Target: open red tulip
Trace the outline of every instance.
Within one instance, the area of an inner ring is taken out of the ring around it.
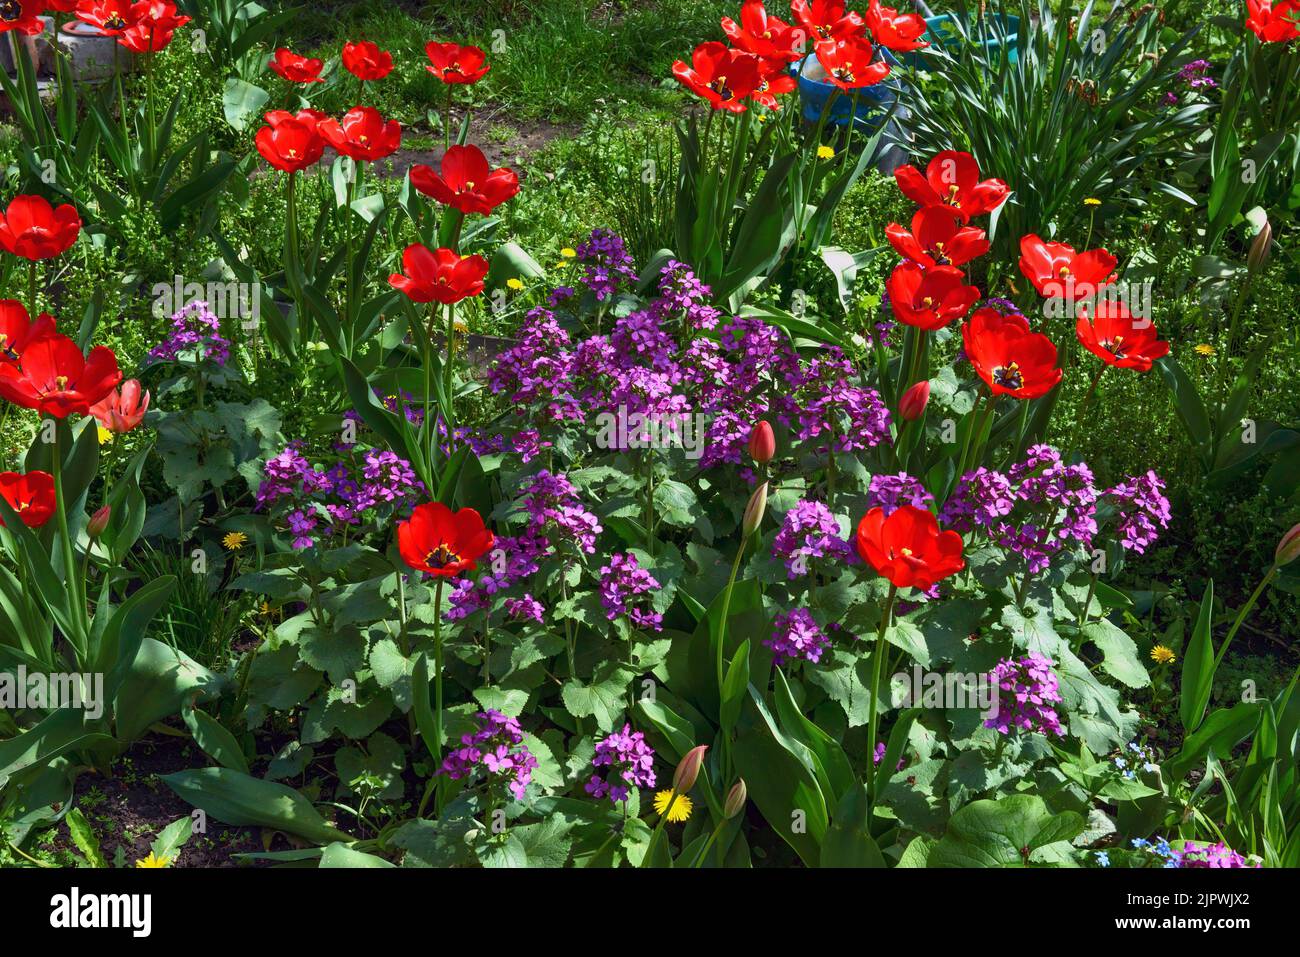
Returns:
[[[55,333],[56,327],[54,318],[44,312],[33,322],[25,306],[16,300],[6,299],[0,301],[0,364],[19,362],[27,346],[32,342]]]
[[[921,208],[913,215],[910,233],[898,223],[890,223],[885,230],[886,237],[895,250],[905,257],[927,268],[938,265],[961,266],[988,252],[990,247],[985,231],[976,227],[964,226],[953,210],[946,206],[930,206]]]
[[[393,59],[391,53],[380,49],[376,44],[370,41],[358,41],[344,44],[341,57],[342,63],[345,69],[361,81],[372,81],[382,79],[393,70]]]
[[[882,507],[872,508],[859,523],[856,539],[858,554],[895,587],[927,590],[943,579],[960,572],[966,565],[962,556],[963,540],[956,531],[939,529],[937,519],[929,510],[903,504],[887,517]]]
[[[0,211],[0,247],[11,254],[34,261],[54,258],[67,251],[77,239],[82,223],[74,206],[67,204],[54,207],[42,196],[20,195],[14,197],[7,210]]]
[[[492,68],[486,62],[486,54],[480,47],[470,45],[464,46],[453,43],[440,43],[432,41],[425,46],[425,52],[431,64],[425,68],[443,82],[449,84],[466,85],[476,83]]]
[[[176,29],[190,22],[190,17],[180,13],[174,3],[169,0],[148,0],[132,5],[134,22],[124,30],[118,40],[119,44],[138,54],[161,51],[171,43]]]
[[[85,357],[74,341],[57,333],[29,343],[18,363],[0,363],[0,396],[17,405],[60,419],[73,414],[88,414],[91,406],[105,398],[122,379],[114,352],[107,347],[96,346]]]
[[[340,120],[326,118],[318,123],[317,130],[327,143],[338,152],[358,161],[374,161],[390,155],[399,148],[401,137],[400,123],[394,119],[386,121],[378,111],[369,106],[357,106],[352,109]]]
[[[451,249],[441,248],[432,251],[420,244],[411,244],[403,253],[404,274],[396,273],[390,275],[388,283],[418,303],[438,302],[444,304],[451,304],[482,292],[490,263],[480,255],[462,257]]]
[[[8,0],[0,4],[0,34],[15,31],[28,35],[35,35],[43,32],[44,24],[39,18],[44,11],[45,4],[32,0]]]
[[[465,508],[454,512],[442,503],[434,502],[417,506],[408,520],[399,523],[397,531],[398,550],[404,561],[411,568],[444,578],[455,577],[462,572],[476,570],[477,560],[493,548],[495,538],[475,509]]]
[[[978,165],[971,153],[947,150],[935,155],[928,163],[924,177],[912,164],[901,166],[895,171],[896,182],[903,193],[921,206],[948,206],[965,222],[969,222],[972,217],[990,212],[1002,204],[1010,191],[1006,183],[996,178],[981,181]]]
[[[1102,299],[1092,306],[1093,319],[1088,318],[1089,308],[1086,304],[1081,307],[1076,329],[1077,338],[1084,347],[1110,365],[1145,372],[1150,370],[1154,361],[1168,354],[1170,350],[1169,343],[1159,339],[1156,328],[1150,320],[1133,316],[1123,304]]]
[[[141,383],[135,379],[124,381],[119,390],[111,391],[104,399],[92,406],[89,411],[104,429],[117,434],[129,432],[141,423],[149,407],[150,393],[145,390],[142,395]]]
[[[317,134],[316,117],[308,116],[301,120],[282,110],[267,114],[268,125],[261,128],[255,136],[255,145],[259,152],[273,167],[294,174],[313,165],[322,157],[325,144],[323,138]]]
[[[722,30],[736,48],[768,60],[790,62],[800,58],[803,52],[801,45],[807,34],[774,16],[768,14],[762,0],[746,0],[742,5],[739,23],[728,17],[723,17],[721,21]]]
[[[808,40],[843,39],[862,36],[867,28],[863,17],[854,11],[846,11],[846,0],[795,0],[791,1],[791,11],[796,21],[803,29]]]
[[[1094,298],[1099,290],[1115,282],[1116,258],[1102,248],[1078,253],[1069,244],[1045,241],[1034,234],[1023,236],[1020,242],[1021,255],[1019,263],[1020,270],[1042,296],[1075,301]]]
[[[56,506],[55,488],[52,474],[42,471],[34,471],[24,474],[13,472],[0,472],[0,495],[19,516],[23,524],[29,527],[39,527],[45,524],[53,514]],[[6,524],[0,517],[0,528]]]
[[[865,24],[877,43],[891,50],[901,52],[911,51],[928,46],[928,42],[921,40],[927,28],[925,20],[921,15],[914,13],[900,14],[896,8],[883,7],[879,0],[870,0],[865,17]]]
[[[905,260],[894,269],[886,285],[893,314],[902,323],[929,331],[936,330],[965,315],[979,298],[979,288],[967,284],[965,273],[953,266],[933,266],[927,269],[910,260]]]
[[[319,83],[324,82],[320,74],[324,65],[323,61],[317,58],[308,58],[295,54],[286,48],[278,48],[268,64],[271,70],[290,82],[304,84]]]
[[[103,33],[109,36],[119,37],[138,20],[140,12],[135,4],[127,0],[84,0],[76,6],[75,12],[78,19],[96,27]]]
[[[820,41],[815,46],[816,57],[825,70],[829,81],[844,90],[855,90],[878,83],[889,75],[891,66],[883,60],[874,60],[874,47],[865,37],[852,36],[844,38],[833,38]]]
[[[1048,336],[1030,331],[1026,317],[1017,314],[1005,315],[992,308],[981,308],[962,327],[964,351],[978,374],[994,395],[1007,394],[1019,399],[1034,399],[1043,396],[1060,382],[1063,373],[1057,366],[1057,348]]]
[[[710,41],[698,45],[693,52],[691,66],[676,60],[672,68],[675,78],[684,86],[708,102],[713,109],[739,113],[747,111],[745,100],[758,89],[762,82],[762,65],[760,59],[746,52],[728,49],[722,42]]]
[[[467,214],[473,213],[488,214],[519,192],[518,175],[511,169],[505,168],[489,171],[489,164],[482,151],[476,146],[453,145],[447,151],[441,162],[441,175],[428,165],[414,165],[410,172],[411,183],[417,190],[441,203],[455,208]]]
[[[1287,42],[1300,36],[1300,3],[1295,0],[1247,0],[1247,18],[1245,24],[1262,42]]]

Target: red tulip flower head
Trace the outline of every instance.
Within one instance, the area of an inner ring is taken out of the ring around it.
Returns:
[[[431,64],[425,68],[444,83],[460,85],[474,84],[489,72],[491,67],[486,62],[486,54],[480,47],[470,45],[464,46],[453,43],[439,43],[431,40],[424,49]]]
[[[1092,308],[1093,318],[1089,322],[1087,305],[1082,307],[1076,325],[1076,333],[1080,344],[1109,365],[1145,372],[1150,370],[1154,361],[1168,354],[1170,350],[1169,343],[1160,339],[1153,323],[1148,319],[1132,316],[1124,304],[1103,299],[1096,302]]]
[[[896,182],[903,193],[921,206],[945,206],[951,208],[965,224],[974,216],[985,214],[1000,206],[1010,192],[1006,183],[996,178],[980,181],[978,164],[970,153],[948,150],[937,154],[929,161],[924,177],[912,164],[901,166],[895,171]]]
[[[0,211],[0,247],[11,254],[34,261],[49,259],[59,256],[70,248],[78,237],[82,223],[74,206],[66,203],[54,208],[45,198],[39,196],[22,195],[14,197],[7,210]]]
[[[269,125],[262,127],[255,136],[255,144],[260,154],[275,168],[292,174],[307,168],[318,162],[323,154],[324,141],[317,131],[317,116],[307,115],[300,119],[284,111],[274,111],[265,115]]]
[[[1007,394],[1019,399],[1034,399],[1045,395],[1061,381],[1062,371],[1056,367],[1057,351],[1055,344],[1045,335],[1031,332],[1025,317],[1017,314],[1005,315],[992,308],[981,308],[962,327],[964,350],[980,378],[987,384],[993,395]]]
[[[780,109],[780,103],[776,97],[796,90],[797,82],[780,61],[763,59],[759,62],[760,76],[759,84],[750,95],[751,100],[773,110]]]
[[[1286,42],[1300,36],[1300,3],[1295,0],[1247,0],[1247,15],[1246,26],[1263,42]]]
[[[0,396],[17,405],[60,419],[73,414],[88,414],[91,407],[105,398],[122,379],[114,352],[107,347],[96,346],[85,356],[71,339],[59,334],[53,334],[30,343],[24,351],[18,363],[0,363]]]
[[[988,252],[990,245],[983,229],[964,225],[949,206],[928,206],[920,209],[913,215],[910,232],[898,223],[890,223],[885,230],[887,241],[904,257],[926,268],[941,265],[961,266]]]
[[[862,36],[867,28],[863,18],[855,12],[845,10],[845,0],[792,0],[791,9],[793,16],[810,40],[845,39]]]
[[[388,283],[418,303],[438,302],[444,304],[452,304],[482,292],[489,264],[484,257],[477,255],[462,257],[452,249],[442,248],[432,251],[420,244],[412,244],[403,251],[403,265],[406,274],[395,273],[390,275]]]
[[[320,121],[317,130],[327,143],[338,152],[357,161],[374,161],[390,155],[400,147],[401,129],[399,122],[395,120],[385,121],[380,113],[372,107],[358,106],[349,111],[341,120],[327,119]]]
[[[928,42],[919,39],[926,31],[926,23],[923,17],[917,13],[900,14],[896,8],[883,7],[879,0],[870,0],[865,19],[866,26],[878,44],[894,51],[902,52],[911,51],[928,46]]]
[[[91,407],[89,411],[104,429],[115,434],[123,434],[131,431],[142,422],[149,407],[150,393],[145,390],[142,395],[141,384],[138,380],[132,379],[123,382],[119,390],[111,391],[105,398]]]
[[[61,13],[75,13],[78,7],[85,0],[46,0],[44,5],[48,10]]]
[[[720,42],[711,41],[698,45],[693,52],[691,66],[676,60],[672,68],[675,78],[684,86],[708,102],[716,110],[720,109],[735,113],[745,112],[747,108],[744,101],[759,88],[762,82],[762,62],[756,57],[745,52],[729,49]]]
[[[300,56],[285,48],[278,48],[269,62],[270,69],[289,82],[301,84],[324,83],[321,74],[324,64],[321,59]]]
[[[83,0],[76,7],[76,18],[98,28],[104,35],[119,37],[136,22],[143,11],[129,0]]]
[[[827,39],[818,42],[814,48],[817,59],[826,72],[827,80],[844,90],[855,90],[878,83],[889,75],[891,66],[883,60],[873,61],[874,49],[869,41],[862,37],[848,37],[841,39]]]
[[[954,266],[934,266],[927,269],[911,261],[904,261],[894,269],[887,283],[890,305],[899,322],[929,331],[936,330],[965,315],[979,298],[979,288],[967,284],[965,274]]]
[[[33,0],[4,0],[0,5],[0,34],[16,30],[27,35],[35,35],[43,32],[44,24],[39,18],[44,11],[44,4]]]
[[[354,76],[363,81],[372,81],[382,79],[393,70],[393,59],[390,52],[382,50],[372,41],[359,41],[344,44],[341,58],[344,68]]]
[[[930,511],[904,504],[887,516],[881,507],[872,508],[859,523],[856,539],[858,554],[896,588],[930,589],[938,582],[961,571],[966,566],[962,556],[963,540],[957,532],[950,530],[940,531],[936,518]]]
[[[29,344],[44,337],[54,334],[56,330],[54,318],[48,314],[42,313],[34,323],[31,319],[28,311],[20,302],[10,299],[0,300],[0,365],[20,362],[23,354]]]
[[[918,382],[905,391],[899,401],[899,416],[905,421],[913,421],[919,418],[924,412],[930,398],[931,386],[929,380]]]
[[[747,446],[747,450],[751,458],[760,465],[764,465],[771,461],[775,453],[775,437],[771,425],[765,421],[760,421],[753,427]]]
[[[806,34],[780,19],[768,14],[762,0],[747,0],[742,4],[740,23],[725,16],[721,21],[723,32],[737,49],[765,59],[787,63],[800,58],[803,52],[801,47],[806,38]]]
[[[56,507],[55,487],[52,474],[41,471],[34,471],[24,474],[9,472],[0,473],[0,495],[19,516],[24,525],[35,528],[44,525],[53,514]],[[6,524],[0,517],[0,528]]]
[[[494,548],[494,535],[486,527],[478,512],[469,507],[454,512],[442,503],[434,502],[417,506],[408,520],[399,523],[397,531],[398,550],[405,563],[412,568],[443,578],[450,578],[477,568],[477,560]]]
[[[518,175],[508,167],[490,171],[488,162],[482,151],[476,146],[452,145],[441,160],[441,175],[428,165],[415,165],[410,172],[411,183],[417,190],[443,204],[457,209],[466,214],[477,213],[487,215],[520,192]]]
[[[1079,253],[1066,243],[1046,242],[1036,235],[1030,234],[1023,237],[1020,242],[1021,254],[1019,264],[1021,271],[1042,296],[1075,301],[1095,298],[1099,290],[1114,283],[1117,259],[1104,249],[1091,250]]]
[[[190,22],[190,17],[179,13],[174,3],[169,0],[146,0],[131,7],[136,20],[120,35],[118,43],[136,54],[161,51],[171,43],[176,29]]]

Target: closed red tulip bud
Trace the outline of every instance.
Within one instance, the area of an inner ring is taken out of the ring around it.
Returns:
[[[768,488],[768,483],[764,482],[753,493],[745,509],[742,521],[742,534],[746,538],[753,534],[761,524],[765,511]]]
[[[1288,532],[1284,534],[1277,547],[1275,554],[1275,566],[1280,567],[1295,561],[1300,555],[1300,523],[1296,523]]]
[[[673,781],[673,789],[680,794],[684,794],[690,791],[695,783],[708,748],[707,744],[694,747],[682,758],[675,771]]]
[[[757,464],[764,465],[771,461],[775,453],[775,439],[773,429],[767,421],[760,421],[753,428],[748,444],[748,453]]]
[[[733,786],[727,796],[724,806],[724,819],[732,819],[742,812],[747,800],[747,787],[742,777]]]
[[[899,415],[906,421],[914,421],[922,415],[928,403],[931,389],[929,381],[921,381],[909,388],[902,396],[899,403]]]
[[[108,505],[104,505],[92,515],[87,525],[87,534],[91,539],[95,539],[101,536],[107,527],[111,516],[111,507]]]

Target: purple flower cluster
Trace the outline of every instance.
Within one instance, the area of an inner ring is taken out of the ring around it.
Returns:
[[[996,685],[996,713],[984,721],[984,726],[995,729],[1001,734],[1009,734],[1013,728],[1033,732],[1063,736],[1064,732],[1053,705],[1061,701],[1058,678],[1052,670],[1053,662],[1035,651],[1019,659],[1004,659],[995,666],[991,676]]]
[[[662,631],[662,616],[652,610],[635,606],[638,597],[660,589],[662,585],[645,569],[640,567],[635,555],[614,553],[610,558],[610,563],[600,569],[601,581],[599,588],[601,603],[610,621],[624,615],[634,628]]]
[[[804,442],[826,436],[831,440],[814,449],[819,454],[864,451],[890,440],[890,413],[877,391],[855,384],[857,373],[851,361],[844,357],[838,347],[828,347],[826,355],[812,360],[804,370],[788,382],[794,394],[794,406],[786,415],[793,414],[795,435]]]
[[[772,554],[785,562],[788,578],[792,580],[807,573],[812,559],[828,559],[833,563],[851,560],[852,548],[841,536],[839,522],[824,503],[806,499],[802,499],[784,515],[782,525],[773,542]]]
[[[566,476],[541,469],[522,490],[522,503],[528,515],[527,535],[531,537],[556,536],[571,541],[579,551],[594,554],[596,537],[602,530],[598,518],[582,506],[576,488]]]
[[[185,305],[171,317],[171,329],[166,339],[148,352],[149,358],[158,361],[177,361],[182,358],[210,360],[222,366],[229,360],[230,342],[221,335],[220,322],[205,301],[195,301]]]
[[[522,800],[538,762],[523,743],[522,731],[516,719],[490,709],[475,716],[480,725],[475,732],[461,736],[462,747],[451,751],[444,760],[441,771],[455,781],[480,773],[492,784],[505,783],[516,799]]]
[[[1178,861],[1177,866],[1181,868],[1258,868],[1262,866],[1258,860],[1252,862],[1242,855],[1220,842],[1213,844],[1191,841],[1186,841],[1182,848],[1174,852]]]
[[[632,787],[655,787],[656,777],[653,769],[654,751],[646,742],[642,732],[631,732],[630,725],[625,724],[623,731],[612,733],[596,745],[592,765],[598,769],[585,784],[586,793],[598,798],[607,796],[612,803],[626,802],[630,796]]]
[[[578,260],[584,271],[580,279],[600,302],[607,301],[617,293],[622,284],[636,279],[634,263],[622,238],[608,230],[594,229],[586,242],[579,245],[576,250]]]
[[[1163,493],[1166,484],[1150,469],[1145,475],[1132,477],[1105,492],[1105,496],[1116,508],[1118,516],[1116,526],[1122,548],[1141,554],[1157,540],[1161,529],[1167,528],[1171,518],[1170,503]]]
[[[531,621],[541,624],[543,620],[544,608],[540,602],[526,592],[522,597],[505,599],[505,608],[508,615],[516,621]]]
[[[345,454],[327,467],[318,468],[303,454],[301,442],[295,442],[267,461],[263,468],[263,478],[255,497],[256,509],[284,511],[295,549],[309,548],[316,543],[316,530],[324,521],[329,534],[362,524],[365,513],[376,510],[392,515],[405,509],[424,495],[424,488],[407,461],[386,450],[368,449],[358,456],[355,451]]]
[[[813,663],[818,663],[823,652],[830,644],[830,640],[821,630],[809,611],[804,608],[796,608],[787,613],[779,613],[775,618],[773,636],[762,643],[772,650],[774,663],[779,666],[787,661],[803,659]]]
[[[900,472],[895,475],[881,474],[872,476],[868,493],[868,509],[881,507],[887,517],[903,505],[909,505],[921,509],[928,509],[934,498],[919,481],[905,472]]]

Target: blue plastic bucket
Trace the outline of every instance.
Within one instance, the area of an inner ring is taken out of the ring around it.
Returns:
[[[879,127],[885,115],[894,105],[897,98],[896,85],[886,81],[852,91],[839,90],[825,122],[829,126],[847,126],[855,95],[858,100],[855,125],[860,129],[873,131]],[[812,123],[818,122],[832,93],[838,89],[833,83],[807,74],[823,71],[814,54],[810,54],[792,67],[796,74],[803,118]]]
[[[1005,43],[1010,64],[1018,61],[1018,33],[1021,19],[1017,16],[990,13],[985,15],[987,20],[997,21],[997,26],[986,25],[981,34],[978,22],[970,22],[965,32],[967,37],[973,42],[982,42],[986,59],[993,61],[1000,59],[1002,49]],[[952,53],[963,45],[963,37],[958,28],[958,19],[951,14],[942,14],[926,18],[927,30],[924,38],[933,44],[939,43]],[[923,52],[913,51],[901,55],[902,62],[918,70],[928,70],[930,65]]]

